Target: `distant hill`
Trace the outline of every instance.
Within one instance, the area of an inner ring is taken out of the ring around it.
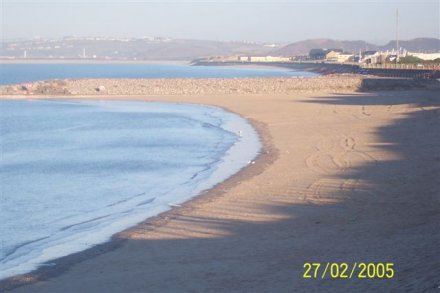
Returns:
[[[21,58],[26,54],[26,58],[52,58],[57,59],[61,58],[72,59],[86,58],[124,60],[191,60],[196,58],[220,55],[254,54],[267,55],[273,48],[262,44],[242,42],[227,42],[200,40],[187,40],[158,38],[148,39],[80,38],[69,38],[59,40],[39,40],[7,42],[2,43],[1,57],[15,57]]]
[[[411,52],[419,52],[430,53],[439,52],[440,50],[440,39],[430,38],[417,38],[412,40],[404,41],[399,41],[399,47],[403,48]],[[394,40],[383,46],[379,46],[380,50],[390,50],[394,48],[396,44]]]
[[[310,50],[316,48],[327,49],[331,48],[338,49],[342,49],[348,52],[356,52],[368,50],[392,50],[395,46],[395,41],[391,41],[387,44],[382,46],[369,43],[362,41],[341,41],[329,39],[314,39],[312,40],[308,40],[292,43],[272,52],[273,55],[289,56],[302,55],[307,55]],[[413,52],[436,52],[440,51],[440,39],[430,38],[418,38],[413,40],[401,41],[399,42],[399,46]]]
[[[341,41],[329,39],[315,39],[311,40],[308,40],[292,43],[284,47],[279,49],[272,52],[273,55],[289,56],[306,55],[308,54],[310,50],[316,48],[325,49],[327,48],[342,49],[349,52],[357,52],[360,50],[375,50],[377,46],[368,43],[364,41]]]

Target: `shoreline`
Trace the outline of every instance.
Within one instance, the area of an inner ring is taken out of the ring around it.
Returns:
[[[37,268],[27,273],[20,274],[5,278],[0,280],[0,292],[7,291],[23,286],[55,277],[66,271],[73,265],[80,262],[85,259],[93,258],[103,253],[115,250],[119,247],[140,227],[146,225],[153,227],[159,227],[166,224],[169,219],[183,211],[188,211],[201,202],[208,201],[221,195],[227,189],[237,184],[241,181],[253,176],[253,170],[261,165],[261,161],[268,162],[267,156],[271,153],[276,156],[276,151],[269,145],[270,141],[270,135],[262,124],[257,121],[252,121],[233,111],[228,108],[206,104],[192,103],[182,103],[171,101],[161,101],[160,103],[182,104],[217,108],[228,113],[235,115],[244,122],[249,124],[256,132],[260,144],[259,149],[253,160],[254,164],[246,164],[237,171],[225,179],[206,189],[202,190],[177,206],[170,206],[168,210],[147,218],[136,224],[121,231],[114,233],[107,241],[92,246],[84,250],[68,254],[64,256],[55,258],[42,264]],[[31,97],[36,100],[96,100],[95,96],[79,96],[75,97],[65,96],[63,97]],[[153,103],[158,101],[132,98],[112,97],[105,100],[120,101],[134,101],[146,103]],[[23,96],[10,99],[11,100],[21,100],[29,98],[28,96]],[[223,160],[228,157],[229,149],[222,159]],[[0,99],[5,99],[1,95]],[[211,176],[206,180],[211,180]]]
[[[267,94],[231,93],[159,95],[111,95],[108,99],[126,99],[214,105],[241,116],[250,122],[262,138],[263,150],[253,164],[182,206],[160,215],[114,236],[110,243],[60,260],[56,266],[43,268],[39,273],[42,283],[34,275],[16,279],[13,292],[90,291],[104,290],[109,292],[149,290],[228,291],[274,291],[281,292],[324,290],[328,292],[353,291],[426,291],[437,288],[438,277],[436,273],[439,235],[435,233],[440,218],[438,197],[439,139],[437,134],[440,130],[438,89],[410,88],[413,90],[391,90],[367,92],[343,91],[336,93],[329,90]],[[304,262],[338,262],[395,263],[396,277],[386,280],[306,280],[302,278]],[[64,96],[68,99],[80,98],[103,99],[104,95]],[[21,96],[28,99],[36,96]]]

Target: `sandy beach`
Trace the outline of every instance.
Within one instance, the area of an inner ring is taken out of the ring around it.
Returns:
[[[123,91],[108,92],[112,85],[103,82],[107,92],[95,93],[93,84],[82,93],[68,87],[85,81],[63,84],[70,92],[64,98],[121,99],[206,104],[221,107],[247,118],[259,132],[264,148],[257,160],[229,179],[184,205],[146,221],[133,228],[115,235],[110,242],[77,254],[62,258],[34,273],[0,282],[0,290],[14,292],[344,292],[437,292],[440,285],[440,187],[440,92],[438,88],[405,90],[357,91],[363,85],[356,78],[352,81],[357,86],[345,86],[340,82],[331,88],[277,90],[261,85],[259,92],[231,91],[214,92],[158,92],[130,95]],[[358,278],[356,274],[350,279],[315,278],[303,279],[304,267],[306,262],[325,263],[394,263],[395,275],[389,279]],[[49,92],[45,95],[33,95],[37,98],[60,97]],[[197,81],[187,81],[197,88],[211,88],[213,85],[197,87]],[[286,82],[275,82],[287,89]]]

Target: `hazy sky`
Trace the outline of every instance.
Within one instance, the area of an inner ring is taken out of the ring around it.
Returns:
[[[103,0],[86,1],[78,0],[26,0],[1,0],[1,31],[3,39],[18,38],[30,38],[35,36],[56,38],[69,35],[84,36],[104,36],[127,37],[158,36],[178,38],[221,40],[238,40],[280,42],[288,42],[314,38],[331,38],[345,40],[353,40],[362,39],[376,43],[382,43],[395,38],[396,7],[399,9],[399,39],[408,39],[419,37],[439,37],[440,25],[440,0],[420,1],[397,1],[392,0],[374,1],[297,1],[293,0],[275,1],[217,0],[181,1]]]

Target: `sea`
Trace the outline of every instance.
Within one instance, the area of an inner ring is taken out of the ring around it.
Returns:
[[[55,79],[80,78],[144,78],[148,79],[157,78],[236,78],[269,77],[312,77],[318,75],[315,73],[295,70],[286,68],[268,67],[261,66],[252,68],[225,66],[191,66],[183,64],[157,64],[153,63],[151,64],[0,64],[0,85],[21,83]]]
[[[215,107],[183,104],[115,101],[16,100],[0,100],[1,163],[0,168],[1,183],[0,218],[1,249],[0,254],[0,277],[4,278],[31,271],[55,258],[80,251],[108,240],[111,235],[180,204],[229,177],[251,162],[258,153],[261,147],[257,133],[247,121],[239,116]]]
[[[23,100],[0,99],[0,279],[29,272],[39,267],[53,265],[54,259],[86,249],[109,240],[112,235],[181,204],[231,176],[253,161],[262,148],[257,133],[246,119],[216,107],[201,105],[129,101],[44,99],[28,99]],[[179,65],[83,64],[0,64],[1,84],[7,84],[50,79],[77,78],[166,78],[183,77],[202,78],[211,77],[310,76],[310,74],[283,69],[203,67],[195,67]]]

